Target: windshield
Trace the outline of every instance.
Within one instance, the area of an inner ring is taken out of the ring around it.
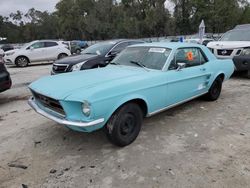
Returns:
[[[85,49],[82,53],[83,54],[87,54],[100,55],[104,55],[114,46],[115,42],[110,42],[111,41],[107,42],[101,42],[93,45]]]
[[[226,33],[221,37],[220,41],[250,41],[250,32],[247,30],[234,30],[230,31]]]
[[[161,70],[165,64],[169,55],[171,51],[172,50],[164,48],[156,47],[129,47],[119,54],[111,63],[112,64],[124,65],[129,66],[136,66],[144,68],[152,69]]]
[[[26,43],[20,48],[23,49],[29,47],[32,43],[33,45],[33,40],[32,42]]]

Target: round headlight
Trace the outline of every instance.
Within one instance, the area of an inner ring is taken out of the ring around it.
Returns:
[[[84,115],[88,117],[89,116],[90,116],[91,111],[91,107],[89,103],[87,101],[83,101],[82,106],[82,111]]]

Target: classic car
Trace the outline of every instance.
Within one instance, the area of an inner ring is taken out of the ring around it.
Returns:
[[[128,47],[122,52],[107,66],[103,68],[86,70],[83,74],[81,71],[53,76],[44,77],[32,83],[29,87],[33,95],[29,100],[30,106],[38,113],[58,123],[77,131],[90,132],[103,128],[111,142],[119,146],[125,146],[133,142],[139,134],[144,116],[148,117],[195,98],[202,96],[206,99],[212,101],[216,100],[220,95],[222,87],[222,83],[230,78],[234,70],[234,66],[232,60],[218,60],[210,51],[207,47],[201,45],[190,43],[159,43],[149,43],[139,44]]]

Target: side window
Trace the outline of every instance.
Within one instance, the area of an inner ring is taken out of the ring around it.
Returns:
[[[130,45],[129,42],[123,42],[119,44],[113,49],[111,50],[115,52],[120,52],[126,48],[126,47]]]
[[[184,67],[188,68],[189,67],[198,66],[207,62],[207,58],[205,57],[203,52],[198,48],[181,48],[176,50],[175,58],[172,60],[170,64],[169,69],[170,70],[176,69],[178,67],[178,63],[184,63],[187,65]]]
[[[28,48],[29,50],[31,46],[33,49],[44,48],[44,42],[37,42],[33,44]]]
[[[59,45],[55,42],[45,42],[45,47],[51,47]]]

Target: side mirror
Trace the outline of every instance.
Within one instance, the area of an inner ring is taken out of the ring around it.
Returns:
[[[34,50],[34,47],[32,46],[28,49],[33,50]]]
[[[116,51],[110,51],[108,55],[108,56],[113,57],[114,57],[120,52]]]
[[[177,63],[177,71],[179,71],[184,68],[186,67],[186,63]]]

